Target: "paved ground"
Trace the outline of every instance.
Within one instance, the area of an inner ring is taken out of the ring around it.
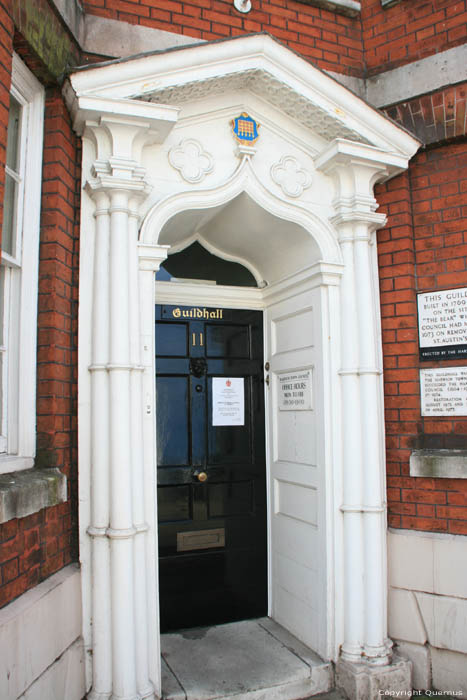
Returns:
[[[429,691],[429,696],[421,691],[413,691],[412,700],[458,700],[458,699],[440,692],[434,691]],[[330,692],[305,698],[302,700],[346,700],[346,696],[339,691],[335,690]],[[389,700],[390,696],[385,696]]]
[[[269,617],[215,626],[183,630],[161,635],[162,657],[162,690],[163,700],[274,700],[346,700],[346,696],[339,690],[324,692],[333,682],[332,665],[324,661]],[[443,693],[414,691],[411,700],[459,700]],[[380,700],[389,700],[392,696],[384,695]]]
[[[414,700],[457,700],[459,699],[452,696],[432,690],[428,696],[420,691],[415,691],[411,698]],[[346,700],[346,696],[341,691],[335,690],[328,693],[321,694],[302,699],[304,700]],[[389,700],[390,696],[385,696]]]
[[[325,662],[279,625],[267,617],[228,624],[169,633],[161,635],[162,659],[162,690],[164,700],[209,700],[213,698],[221,700],[303,700],[309,696],[326,690],[332,683],[333,672],[331,664]],[[342,700],[339,695],[331,696],[326,700]]]
[[[313,696],[308,697],[303,700],[346,700],[346,696],[342,692],[337,690],[333,690],[333,691],[326,693]]]

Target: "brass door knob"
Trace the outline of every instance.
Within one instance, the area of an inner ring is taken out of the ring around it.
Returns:
[[[197,478],[199,482],[203,483],[207,481],[208,477],[208,476],[206,472],[197,472],[199,473],[195,473],[195,475]]]

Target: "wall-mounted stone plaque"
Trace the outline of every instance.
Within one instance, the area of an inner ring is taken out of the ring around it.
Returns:
[[[467,367],[451,367],[447,368],[424,369],[420,370],[421,398],[421,413],[425,416],[467,416]]]
[[[312,407],[312,371],[309,369],[278,374],[278,383],[279,391],[278,402],[279,410],[285,411],[310,410]]]
[[[420,360],[427,360],[467,358],[467,287],[463,288],[417,294],[418,308],[419,338]]]

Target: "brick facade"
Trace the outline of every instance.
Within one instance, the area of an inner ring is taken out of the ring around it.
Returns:
[[[391,7],[382,7],[380,0],[363,0],[361,18],[362,22],[365,66],[370,76],[420,59],[458,45],[464,44],[467,38],[467,5],[466,1],[453,2],[449,0],[415,0],[409,3],[399,2]]]
[[[463,365],[466,361],[419,362],[416,293],[467,286],[467,145],[463,142],[425,150],[415,157],[408,172],[377,189],[380,210],[388,214],[388,227],[378,232],[385,391],[389,524],[394,527],[461,534],[467,534],[467,492],[465,480],[413,478],[409,476],[409,457],[413,449],[433,448],[464,449],[467,442],[467,419],[422,417],[420,411],[419,368]]]
[[[77,468],[76,435],[76,356],[79,212],[80,152],[60,90],[57,86],[47,90],[45,109],[43,177],[39,271],[37,396],[37,436],[36,465],[44,467],[57,466],[68,478],[68,501],[21,519],[0,524],[0,607],[4,605],[77,558]],[[0,105],[7,99],[8,92],[2,84]],[[22,52],[31,69],[34,64]]]
[[[352,18],[333,13],[328,10],[289,0],[254,1],[251,12],[244,15],[236,11],[231,0],[192,0],[183,3],[176,0],[161,0],[157,3],[150,0],[87,0],[84,4],[85,10],[89,13],[199,38],[205,40],[212,40],[256,32],[266,31],[295,51],[314,62],[319,68],[362,77],[364,70],[360,17]]]
[[[467,535],[467,492],[464,480],[414,478],[409,476],[409,452],[420,447],[454,448],[466,445],[467,419],[421,418],[417,333],[416,292],[467,286],[467,206],[466,83],[385,108],[387,114],[430,144],[414,158],[408,172],[376,189],[381,211],[388,213],[388,226],[378,233],[384,363],[389,521],[393,527]],[[37,410],[37,462],[43,466],[57,466],[68,476],[69,502],[0,526],[0,607],[77,557],[76,392],[76,342],[80,144],[73,132],[57,81],[47,77],[35,55],[28,54],[27,41],[17,33],[14,44],[33,71],[47,84],[40,263]],[[363,0],[361,17],[350,17],[292,0],[254,0],[252,12],[242,15],[234,9],[232,0],[85,0],[83,9],[91,14],[206,40],[212,40],[265,30],[321,68],[359,77],[373,75],[466,42],[466,2],[450,0],[416,0],[383,9],[379,0]],[[11,66],[13,24],[8,5],[0,0],[0,204],[2,200]],[[454,362],[423,363],[424,367],[462,364]]]
[[[465,137],[467,133],[467,82],[455,86],[436,91],[431,94],[422,96],[403,103],[388,107],[383,110],[389,117],[403,126],[410,131],[415,132],[426,146],[458,137]]]

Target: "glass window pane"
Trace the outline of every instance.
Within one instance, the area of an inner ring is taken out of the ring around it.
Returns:
[[[4,200],[3,217],[2,240],[2,250],[13,256],[17,254],[15,236],[18,193],[18,183],[9,175],[5,173],[5,185]]]
[[[9,122],[8,127],[7,152],[7,158],[6,163],[11,169],[17,172],[19,171],[19,157],[20,151],[19,146],[21,115],[21,106],[17,100],[10,94]]]

